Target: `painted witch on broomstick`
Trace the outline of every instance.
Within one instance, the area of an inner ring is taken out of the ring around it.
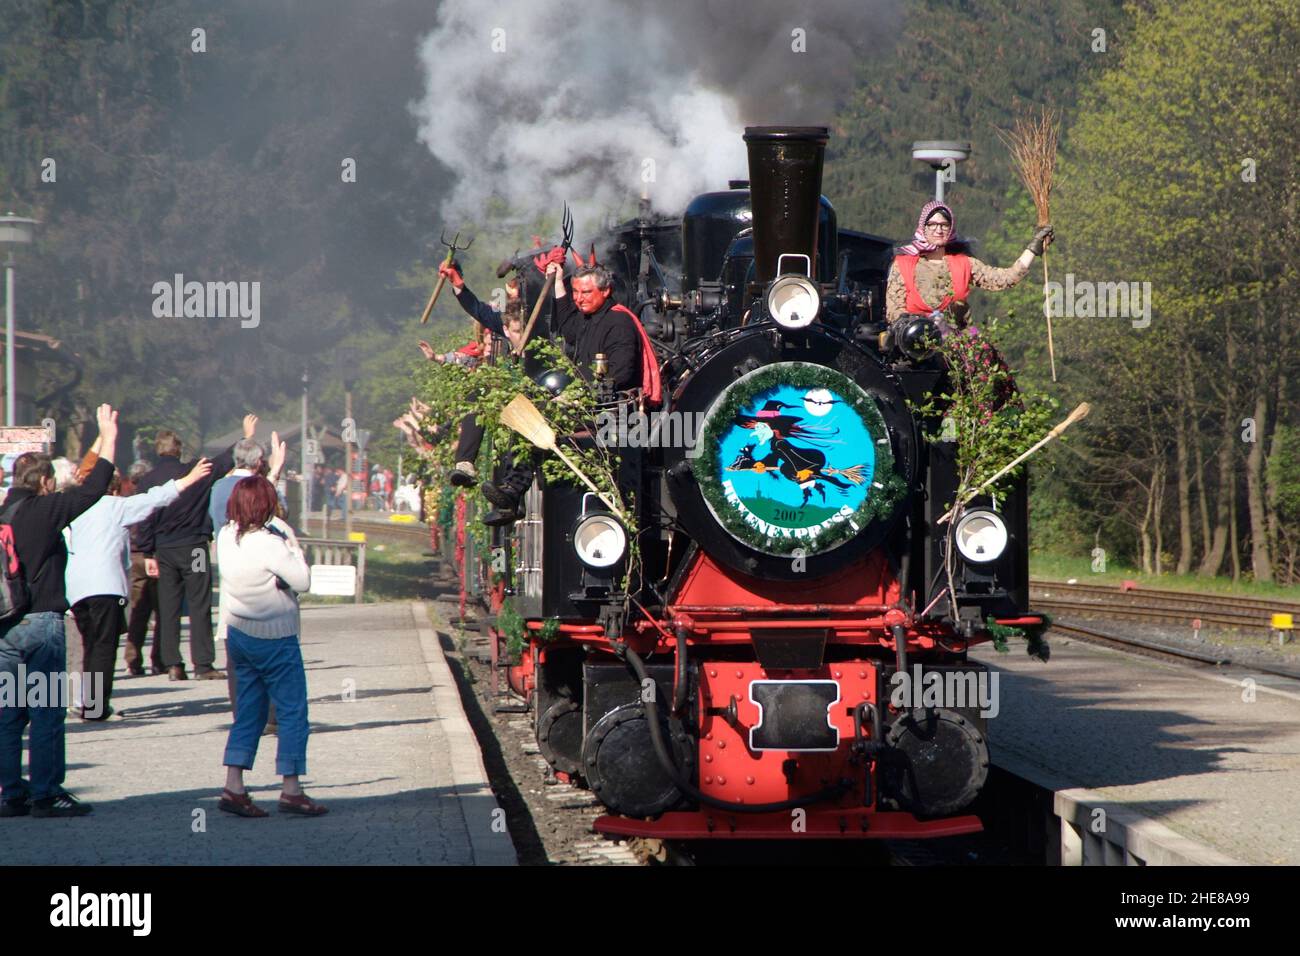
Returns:
[[[820,450],[792,444],[789,439],[796,438],[812,443],[828,440],[830,435],[804,423],[802,416],[782,414],[793,405],[770,399],[755,413],[737,416],[734,424],[753,431],[755,441],[744,446],[727,470],[747,470],[791,480],[801,488],[804,506],[808,503],[814,489],[826,501],[824,483],[829,483],[843,491],[863,482],[862,464],[843,469],[827,467],[826,455]],[[771,452],[762,457],[755,457],[756,448],[770,443]]]

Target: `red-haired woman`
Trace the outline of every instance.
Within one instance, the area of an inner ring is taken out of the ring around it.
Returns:
[[[243,771],[252,767],[267,718],[269,702],[274,701],[278,717],[277,773],[284,776],[279,811],[316,817],[325,813],[326,807],[311,800],[301,789],[299,777],[306,772],[306,746],[309,733],[305,671],[299,643],[299,611],[296,593],[307,590],[311,580],[308,566],[291,528],[275,515],[278,495],[269,480],[257,475],[242,478],[232,490],[227,509],[228,523],[218,532],[218,552],[221,558],[220,626],[225,632],[228,662],[238,687],[235,721],[230,731],[223,761],[227,769],[226,785],[219,804],[221,810],[245,817],[265,817],[267,813],[253,803],[243,784]]]

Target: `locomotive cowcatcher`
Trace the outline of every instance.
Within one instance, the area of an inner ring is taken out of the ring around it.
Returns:
[[[752,127],[745,130],[750,179],[695,198],[679,219],[653,215],[643,200],[640,217],[607,231],[596,245],[599,260],[615,273],[615,296],[637,315],[654,344],[663,392],[657,407],[645,392],[612,399],[601,429],[580,439],[617,447],[620,489],[635,511],[635,531],[581,485],[535,483],[525,498],[525,517],[496,540],[508,572],[492,591],[493,612],[505,597],[526,622],[528,645],[508,676],[511,688],[531,705],[539,748],[557,775],[590,788],[610,812],[596,823],[605,833],[676,839],[916,838],[954,835],[981,830],[978,817],[962,813],[982,790],[989,764],[985,668],[966,656],[971,646],[990,639],[989,624],[1042,627],[1042,617],[1028,613],[1027,520],[1024,476],[1004,498],[976,498],[953,528],[939,521],[954,501],[954,445],[934,440],[939,427],[911,410],[942,382],[945,370],[927,347],[926,319],[886,329],[882,299],[893,248],[886,239],[841,228],[821,186],[827,130],[819,127]]]

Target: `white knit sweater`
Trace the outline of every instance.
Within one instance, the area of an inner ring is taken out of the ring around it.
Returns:
[[[299,634],[299,611],[296,593],[310,588],[310,570],[292,529],[278,518],[273,518],[267,525],[281,532],[284,538],[265,529],[247,532],[237,540],[235,522],[229,522],[221,528],[217,538],[220,577],[219,634],[224,639],[226,626],[232,626],[255,638],[282,638]],[[293,590],[285,590],[277,585],[281,579]]]

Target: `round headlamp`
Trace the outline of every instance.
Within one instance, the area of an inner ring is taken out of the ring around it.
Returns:
[[[973,563],[989,563],[1000,557],[1006,549],[1008,541],[1008,533],[1003,519],[993,511],[982,509],[967,511],[957,523],[954,533],[957,548],[962,557]]]
[[[559,396],[572,381],[572,377],[559,369],[544,372],[535,378],[536,383],[546,389],[554,396]]]
[[[890,331],[896,347],[903,355],[914,361],[922,361],[935,351],[940,342],[941,336],[937,323],[928,316],[911,316],[896,320]]]
[[[820,308],[820,293],[816,286],[809,278],[799,275],[787,275],[777,278],[768,291],[766,303],[768,313],[776,323],[785,329],[794,330],[805,328],[815,320]]]
[[[614,565],[624,556],[627,546],[627,534],[621,523],[611,515],[603,513],[594,513],[582,518],[573,533],[573,545],[578,558],[586,565],[594,569],[605,569]]]

